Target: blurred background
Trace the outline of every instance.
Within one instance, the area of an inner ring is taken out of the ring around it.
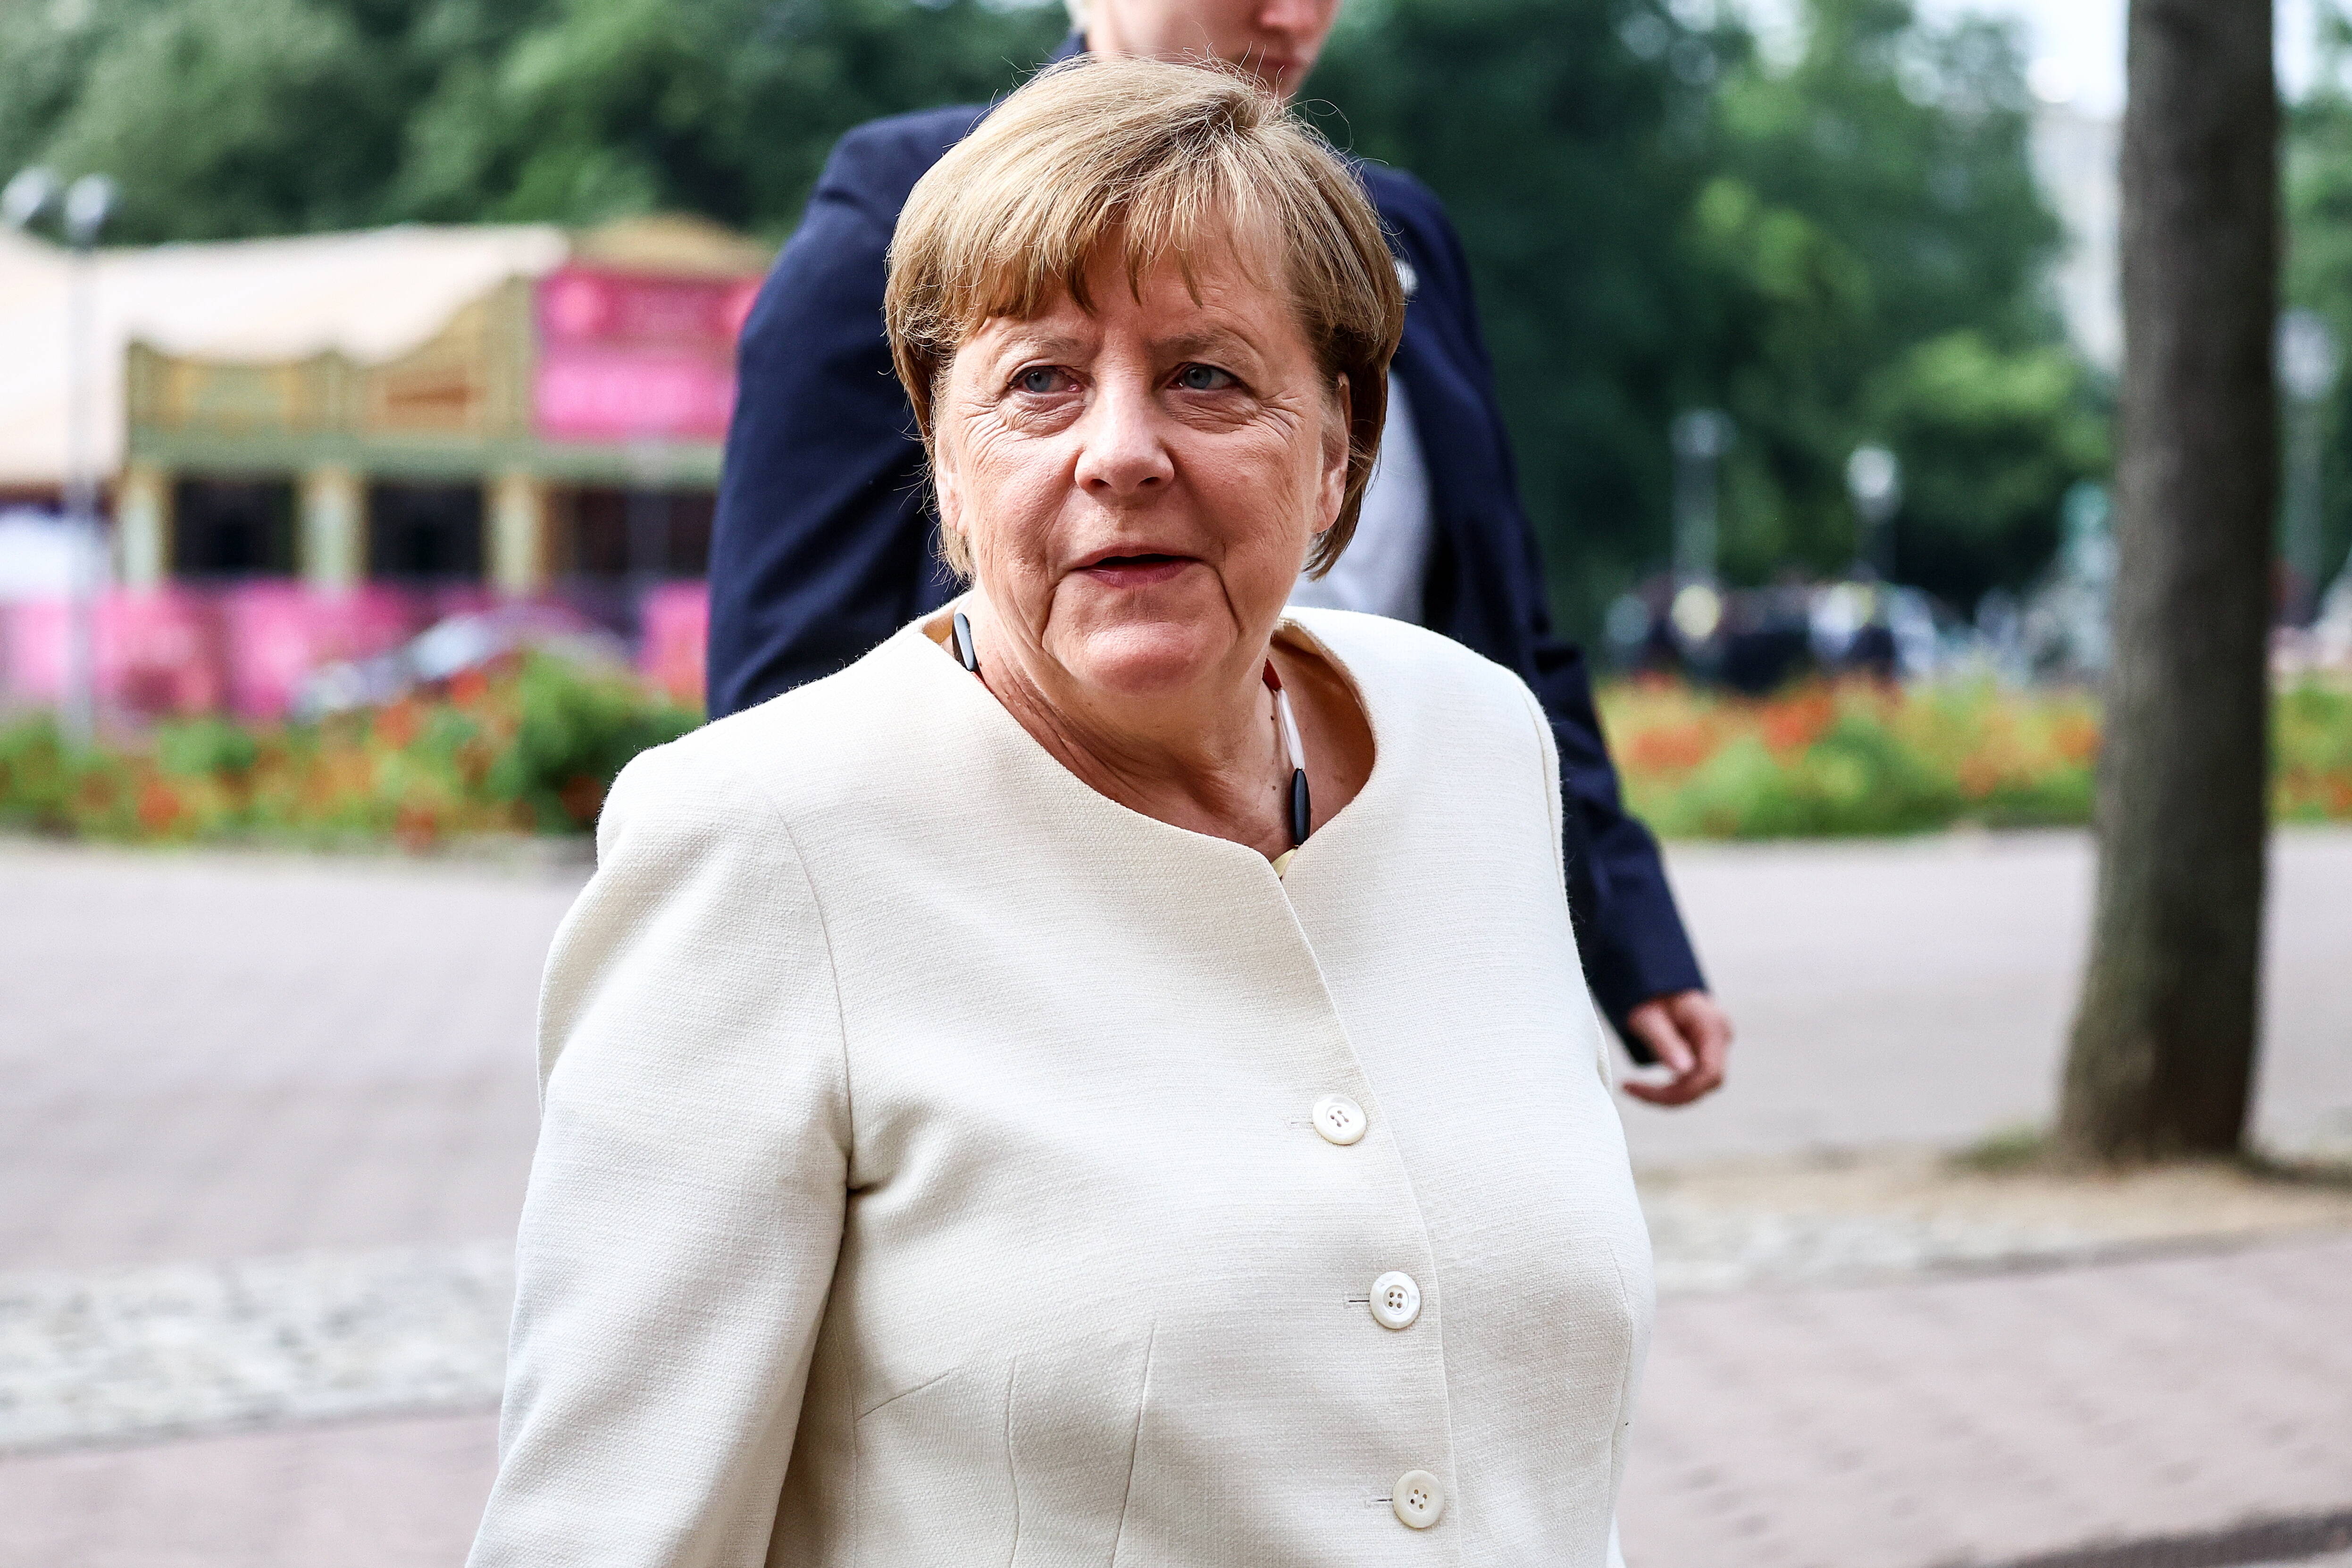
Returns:
[[[582,879],[602,793],[626,758],[700,721],[707,553],[738,328],[836,136],[875,115],[1003,93],[1062,38],[1062,6],[1010,0],[6,0],[0,14],[0,1563],[404,1565],[459,1561],[488,1482],[513,1219],[532,1138],[531,995],[549,934]],[[1632,803],[1660,830],[1713,984],[1743,1026],[1730,1089],[1689,1112],[1627,1111],[1667,1294],[1623,1522],[1634,1566],[2253,1563],[2352,1549],[2352,7],[2282,0],[2281,492],[2272,576],[2272,875],[2256,1100],[2241,1158],[2087,1176],[2042,1159],[2092,914],[2094,783],[2111,662],[2124,0],[1349,0],[1303,105],[1339,146],[1413,171],[1444,198],[1466,245],[1558,622],[1587,646]]]

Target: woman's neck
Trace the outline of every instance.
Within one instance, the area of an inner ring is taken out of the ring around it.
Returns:
[[[1021,651],[998,643],[994,654],[984,645],[980,653],[982,679],[1016,721],[1076,777],[1099,793],[1143,815],[1181,828],[1240,843],[1272,858],[1291,847],[1286,807],[1288,779],[1270,696],[1260,678],[1267,652],[1261,647],[1245,664],[1176,694],[1126,699],[1087,690],[1056,672],[1034,668]]]

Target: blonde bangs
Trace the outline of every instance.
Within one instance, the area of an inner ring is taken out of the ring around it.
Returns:
[[[1065,296],[1093,310],[1087,275],[1108,247],[1118,247],[1129,287],[1139,297],[1144,276],[1172,258],[1197,300],[1196,260],[1232,258],[1253,281],[1286,291],[1327,375],[1349,378],[1351,404],[1349,481],[1339,520],[1318,542],[1308,569],[1324,572],[1351,537],[1385,414],[1387,365],[1402,331],[1404,300],[1377,219],[1356,178],[1317,132],[1285,111],[1254,79],[1224,67],[1079,58],[1048,69],[1009,98],[915,185],[892,239],[884,316],[896,366],[928,447],[936,391],[957,350],[989,319],[1031,319]],[[943,541],[951,564],[967,573],[960,540]]]

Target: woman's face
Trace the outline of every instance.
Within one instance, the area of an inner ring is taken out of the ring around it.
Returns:
[[[1103,256],[1087,277],[1092,313],[1065,295],[1034,320],[991,320],[955,355],[936,408],[936,479],[944,524],[962,534],[998,635],[1017,638],[1044,668],[1108,698],[1164,697],[1253,672],[1315,537],[1337,520],[1347,478],[1347,388],[1328,385],[1270,264],[1245,271],[1233,257],[1195,261],[1196,298],[1172,260],[1155,267],[1133,290],[1117,255]]]
[[[1281,98],[1293,96],[1313,67],[1336,19],[1340,0],[1087,0],[1084,30],[1088,49],[1101,56],[1145,56],[1171,61],[1205,54],[1251,71]]]

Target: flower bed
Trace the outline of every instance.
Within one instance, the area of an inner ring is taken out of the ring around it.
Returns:
[[[688,731],[698,716],[621,673],[593,673],[544,655],[524,655],[385,706],[305,725],[246,726],[214,718],[162,724],[141,743],[68,757],[46,716],[0,726],[0,828],[121,841],[199,842],[246,839],[315,844],[394,842],[421,849],[450,836],[587,831],[613,777],[635,752]],[[1983,683],[1896,689],[1864,682],[1804,686],[1763,700],[1649,679],[1604,686],[1600,705],[1633,808],[1666,837],[1759,838],[1906,834],[1969,822],[2004,826],[2087,824],[2100,726],[2094,697],[2074,689],[2011,690]],[[2281,692],[2273,707],[2274,815],[2281,820],[2352,820],[2352,689],[2307,681]]]
[[[618,673],[594,674],[542,655],[522,655],[376,709],[303,725],[245,726],[217,718],[163,723],[138,746],[108,746],[69,756],[46,715],[0,727],[0,827],[97,839],[178,842],[258,839],[317,844],[393,841],[421,849],[453,835],[581,832],[592,826],[607,786],[630,756],[693,729],[699,717]]]
[[[1968,821],[1997,827],[2089,823],[2100,716],[2092,693],[2068,689],[2015,690],[1981,681],[1903,689],[1857,682],[1801,687],[1759,700],[1665,681],[1639,680],[1603,688],[1600,706],[1633,809],[1665,837],[1758,838],[1897,834],[1934,830]],[[2352,819],[2352,690],[2308,680],[2280,693],[2273,709],[2274,816],[2281,820]]]

